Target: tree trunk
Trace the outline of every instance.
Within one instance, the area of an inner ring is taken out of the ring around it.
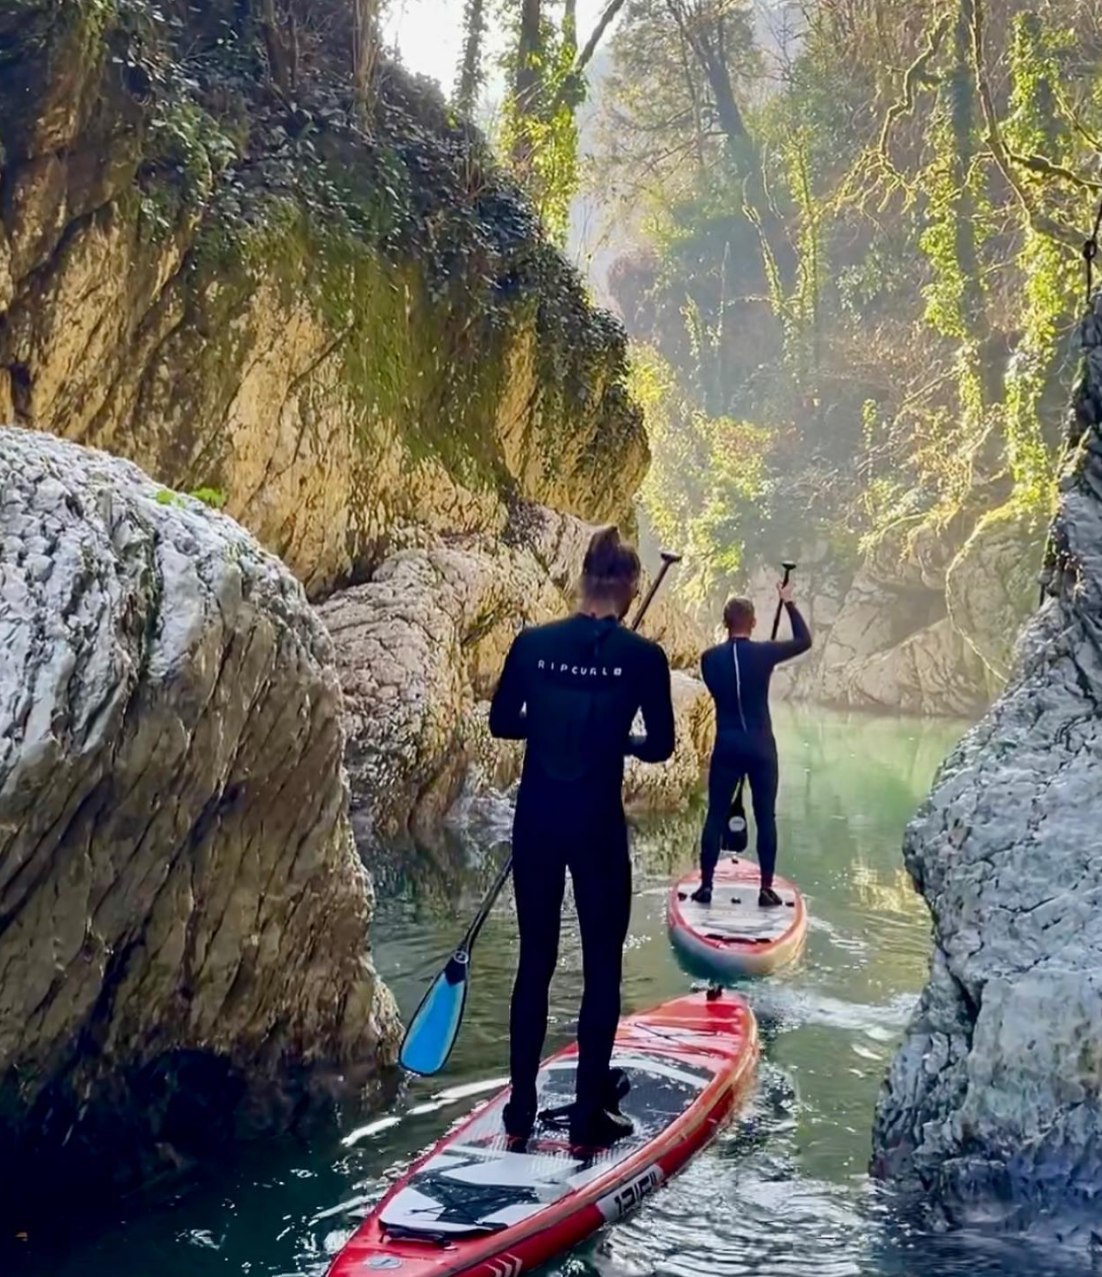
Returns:
[[[353,72],[356,106],[362,117],[366,117],[371,86],[377,61],[379,45],[378,30],[378,0],[353,0]]]
[[[537,114],[542,84],[542,70],[540,65],[541,41],[541,0],[521,0],[521,17],[518,41],[514,85],[515,134],[513,148],[515,165],[522,176],[527,173],[532,157],[532,133],[527,122]]]
[[[482,55],[486,23],[485,12],[485,0],[468,0],[465,13],[465,28],[463,52],[456,92],[456,106],[459,112],[468,117],[473,116],[477,106],[478,91],[482,83]]]
[[[686,11],[683,0],[667,0],[668,7],[685,42],[691,50],[706,78],[712,93],[717,117],[726,140],[728,152],[737,168],[744,168],[747,157],[754,149],[736,98],[722,49],[722,25],[720,25],[715,42],[709,35]]]
[[[956,256],[963,281],[962,314],[967,329],[982,340],[984,335],[980,330],[984,316],[984,306],[975,233],[975,200],[968,185],[976,155],[978,136],[977,112],[978,88],[971,55],[972,33],[975,14],[972,0],[959,0],[954,33],[954,64],[945,88],[953,141],[952,180],[957,192],[955,227]]]

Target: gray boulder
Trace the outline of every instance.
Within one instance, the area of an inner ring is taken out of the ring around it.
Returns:
[[[933,916],[934,948],[931,978],[880,1096],[874,1132],[874,1170],[916,1191],[926,1208],[943,1224],[984,1222],[1089,1248],[1099,1233],[1098,1202],[1102,1187],[1102,718],[1102,337],[1102,299],[1083,324],[1084,369],[1069,427],[1072,452],[1049,548],[1045,605],[1022,635],[1014,674],[1003,696],[950,757],[905,838],[905,861]]]
[[[392,999],[376,978],[368,952],[373,890],[350,834],[340,691],[328,637],[289,571],[228,517],[158,487],[132,464],[33,431],[0,428],[0,1174],[7,1212],[44,1185],[53,1193],[78,1185],[82,1199],[131,1184],[227,1139],[283,1128],[314,1099],[359,1090],[393,1063],[398,1024]]]

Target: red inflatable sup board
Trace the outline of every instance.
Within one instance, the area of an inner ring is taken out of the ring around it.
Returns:
[[[758,905],[759,875],[757,864],[739,859],[723,859],[716,867],[711,904],[705,906],[689,899],[700,884],[699,869],[685,876],[674,885],[668,898],[667,917],[669,933],[674,946],[697,974],[726,978],[765,975],[798,958],[806,939],[807,915],[803,899],[795,885],[778,876],[773,885],[785,905],[765,910]]]
[[[758,1051],[756,1023],[745,1002],[728,992],[711,1002],[698,993],[621,1020],[612,1063],[626,1072],[632,1087],[620,1107],[635,1123],[634,1135],[592,1155],[571,1148],[565,1134],[538,1126],[523,1152],[507,1149],[501,1123],[507,1090],[477,1109],[406,1173],[368,1216],[331,1265],[328,1277],[368,1277],[378,1271],[405,1277],[517,1277],[576,1245],[600,1227],[623,1217],[660,1186],[709,1141],[745,1093],[753,1077]],[[540,1109],[567,1105],[573,1098],[577,1051],[573,1045],[544,1062],[539,1077]]]

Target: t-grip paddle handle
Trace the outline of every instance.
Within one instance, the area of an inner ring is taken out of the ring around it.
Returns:
[[[771,636],[771,640],[775,640],[778,634],[783,606],[782,602],[778,601],[772,628]],[[782,561],[783,575],[782,587],[788,585],[791,573],[798,565],[792,561]]]
[[[669,551],[661,551],[662,565],[657,575],[640,606],[630,627],[633,630],[637,630],[664,578],[670,567],[680,562],[682,556]]]

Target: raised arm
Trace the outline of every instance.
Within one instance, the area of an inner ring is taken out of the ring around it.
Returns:
[[[524,637],[521,633],[514,641],[507,655],[499,682],[491,702],[489,717],[489,728],[492,736],[501,739],[526,740],[525,692],[522,667],[518,649]]]
[[[656,645],[652,661],[645,674],[640,704],[645,726],[645,736],[631,736],[630,753],[644,762],[659,763],[668,759],[673,753],[675,745],[675,728],[672,702],[669,663],[664,651]]]
[[[800,655],[809,650],[812,645],[811,633],[802,615],[791,598],[783,598],[784,603],[792,629],[792,639],[783,641],[772,641],[767,644],[774,665],[778,664]]]

